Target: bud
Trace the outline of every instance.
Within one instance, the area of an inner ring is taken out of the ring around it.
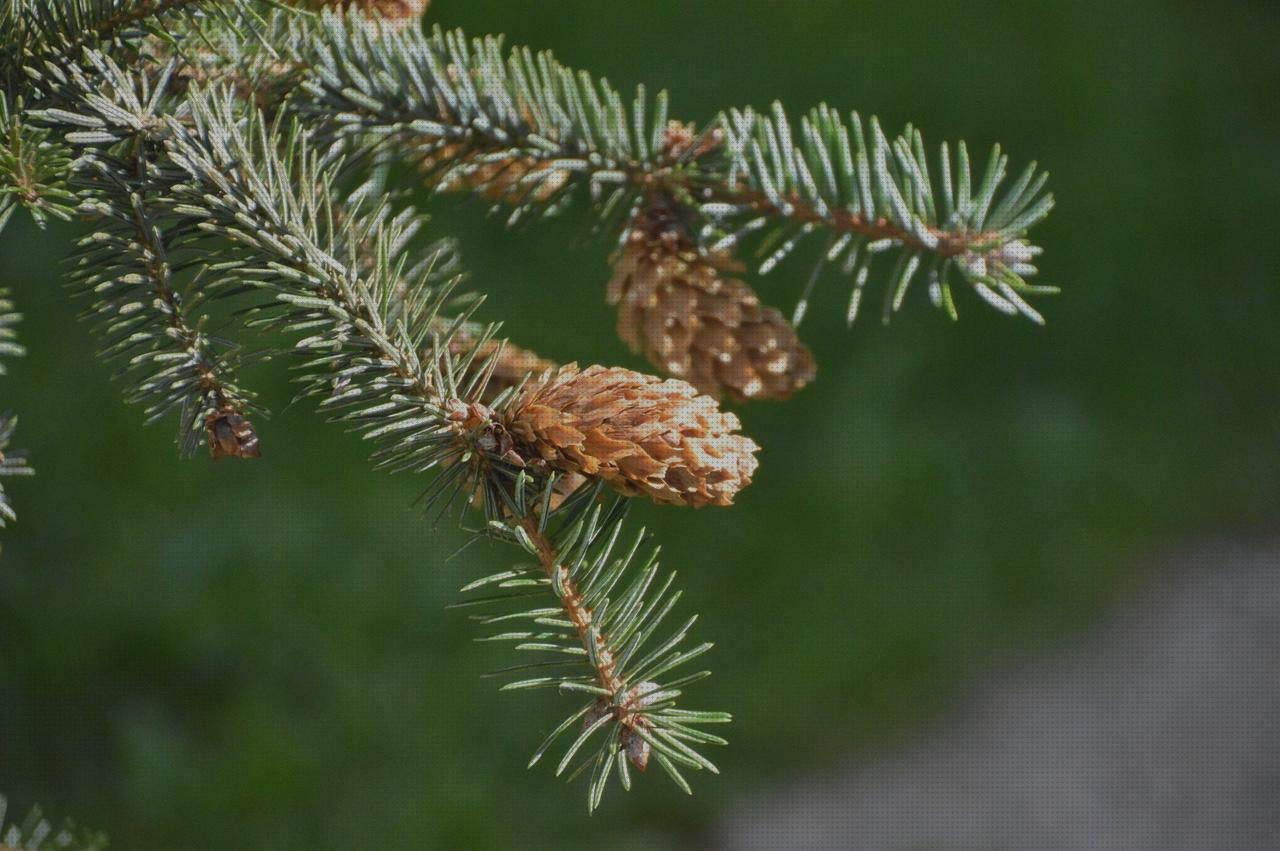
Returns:
[[[723,143],[723,130],[717,127],[713,128],[706,132],[699,134],[694,124],[681,122],[677,120],[670,120],[664,129],[662,144],[662,153],[664,158],[670,161],[680,161],[700,158],[718,149]]]
[[[604,718],[615,714],[613,708],[607,700],[603,698],[599,698],[592,705],[584,715],[582,729],[585,730],[590,728]]]
[[[650,755],[650,744],[630,727],[623,727],[620,733],[619,743],[621,748],[625,751],[628,761],[642,773],[646,771]]]

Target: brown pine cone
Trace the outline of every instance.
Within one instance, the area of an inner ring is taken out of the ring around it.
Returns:
[[[688,383],[674,379],[663,380],[622,368],[590,367],[582,371],[570,364],[522,393],[507,412],[505,427],[526,459],[539,458],[557,470],[603,479],[626,495],[646,495],[658,502],[694,506],[731,504],[735,495],[749,484],[758,463],[754,455],[760,447],[739,432],[740,422],[734,414],[720,411],[713,398],[702,396]]]
[[[633,351],[645,355],[658,369],[692,383],[698,390],[716,397],[727,394],[736,401],[755,399],[785,399],[814,379],[815,365],[810,351],[799,341],[794,328],[776,309],[762,304],[753,290],[740,279],[728,276],[742,268],[726,257],[705,256],[698,251],[686,229],[667,208],[655,206],[641,213],[632,224],[625,245],[612,257],[613,275],[608,286],[608,302],[619,306],[618,333]]]
[[[260,442],[252,423],[237,411],[231,408],[226,408],[206,416],[205,425],[207,442],[211,457],[215,461],[224,457],[248,459],[261,457]]]

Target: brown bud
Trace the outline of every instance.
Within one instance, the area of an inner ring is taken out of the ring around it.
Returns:
[[[757,465],[755,454],[759,448],[751,439],[739,433],[740,423],[734,414],[721,411],[713,399],[701,395],[688,383],[674,379],[664,380],[625,369],[594,366],[582,371],[570,364],[523,391],[508,409],[506,426],[525,458],[538,458],[560,471],[602,479],[626,495],[646,495],[658,502],[694,506],[731,504],[735,495],[749,484]]]
[[[615,714],[613,708],[607,700],[603,698],[599,698],[592,705],[585,714],[583,720],[583,730],[588,729],[607,716]]]
[[[664,129],[662,147],[663,156],[669,160],[697,159],[718,148],[723,143],[723,132],[719,127],[699,135],[694,124],[670,120]]]
[[[612,258],[613,274],[608,287],[608,301],[619,306],[618,332],[632,350],[645,356],[662,371],[686,380],[701,391],[717,397],[727,394],[737,402],[752,399],[786,399],[813,379],[815,372],[813,357],[797,336],[794,328],[776,309],[762,304],[752,288],[731,274],[742,270],[727,257],[702,255],[684,228],[665,207],[656,206],[642,213],[633,223],[624,246]]]
[[[631,727],[623,727],[620,733],[620,746],[625,751],[628,761],[641,772],[646,771],[650,755],[650,744]]]
[[[222,457],[251,458],[261,458],[259,439],[252,424],[241,414],[233,410],[224,410],[209,415],[205,421],[206,435],[211,457],[215,461]]]
[[[642,681],[628,690],[627,695],[627,706],[633,710],[639,710],[651,705],[662,695],[662,688],[658,683],[651,681]]]

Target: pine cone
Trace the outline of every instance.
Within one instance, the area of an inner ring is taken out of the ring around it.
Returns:
[[[753,290],[741,280],[727,275],[742,269],[727,258],[702,256],[685,229],[666,208],[655,207],[642,213],[633,223],[625,245],[611,258],[614,270],[608,288],[608,303],[619,305],[618,332],[631,349],[646,356],[658,369],[692,383],[698,390],[718,398],[727,393],[733,400],[785,399],[814,379],[815,365],[809,350],[800,342],[792,325],[774,308],[763,305]]]
[[[260,442],[252,423],[236,410],[228,408],[210,414],[205,421],[206,436],[211,458],[215,461],[223,457],[232,457],[245,459],[261,457]]]
[[[663,380],[625,369],[592,366],[582,371],[570,364],[522,393],[507,412],[506,428],[516,443],[516,451],[528,459],[538,458],[561,471],[602,479],[626,495],[646,495],[658,502],[694,506],[731,504],[734,496],[749,483],[758,463],[753,454],[760,448],[751,439],[738,433],[741,424],[734,414],[720,411],[712,398],[699,395],[689,383],[674,379]]]

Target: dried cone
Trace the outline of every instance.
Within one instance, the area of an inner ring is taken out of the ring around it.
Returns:
[[[622,368],[590,367],[582,371],[570,364],[522,392],[508,410],[505,426],[515,442],[517,454],[542,460],[559,471],[603,479],[623,494],[648,496],[658,502],[694,506],[731,504],[735,495],[749,484],[757,465],[758,445],[738,432],[741,423],[733,413],[722,412],[712,398],[699,395],[689,383],[674,379],[663,380]]]
[[[785,399],[814,379],[815,365],[810,352],[799,340],[793,327],[776,309],[763,305],[748,284],[727,274],[742,269],[726,257],[705,256],[698,251],[686,229],[665,207],[653,206],[634,220],[625,245],[612,257],[613,274],[608,287],[608,303],[619,305],[618,333],[633,350],[644,355],[660,370],[689,382],[701,391],[717,397],[727,394],[734,400]]]
[[[259,439],[251,422],[235,410],[222,410],[209,415],[205,421],[206,437],[211,456],[215,461],[223,457],[233,457],[245,459],[262,457]]]

